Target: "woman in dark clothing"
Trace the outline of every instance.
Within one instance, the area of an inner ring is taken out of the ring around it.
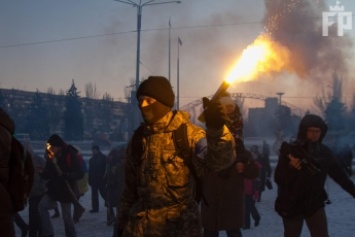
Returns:
[[[269,158],[260,153],[259,148],[257,145],[253,145],[250,150],[254,160],[255,160],[261,165],[259,171],[259,176],[256,182],[258,186],[259,194],[256,201],[259,202],[261,201],[261,196],[263,191],[265,191],[266,182],[269,177],[270,179],[271,173],[271,168]]]
[[[321,143],[327,131],[327,126],[323,120],[317,115],[308,114],[301,120],[296,141],[290,144],[283,143],[280,150],[280,154],[274,177],[278,187],[278,195],[275,204],[275,209],[283,219],[284,233],[284,237],[299,237],[302,230],[303,223],[305,220],[312,237],[328,237],[327,220],[324,208],[327,195],[324,186],[327,174],[346,191],[355,198],[355,188],[354,184],[348,177],[333,155],[330,149]]]
[[[261,218],[259,212],[256,207],[255,202],[258,198],[260,194],[260,190],[258,190],[257,184],[257,180],[258,178],[253,179],[249,179],[245,178],[244,181],[244,193],[245,213],[245,224],[243,229],[250,229],[250,218],[251,216],[254,220],[254,226],[258,226]],[[260,168],[261,166],[256,160],[255,162],[258,166]]]
[[[237,161],[228,168],[218,172],[211,171],[206,174],[203,179],[203,198],[201,204],[202,223],[204,228],[204,237],[218,237],[220,231],[225,231],[228,237],[241,237],[242,234],[240,229],[244,227],[244,178],[248,178],[252,179],[258,176],[258,167],[254,161],[249,151],[244,147],[243,138],[243,121],[238,107],[229,96],[225,96],[219,99],[224,108],[224,111],[227,116],[227,120],[226,124],[233,136],[236,142]]]

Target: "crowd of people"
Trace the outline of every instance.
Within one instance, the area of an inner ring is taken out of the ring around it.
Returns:
[[[48,138],[43,156],[34,152],[30,143],[25,143],[24,147],[31,156],[35,172],[31,192],[29,196],[29,223],[25,223],[18,213],[12,213],[10,206],[0,206],[0,233],[7,233],[9,237],[14,237],[13,224],[20,226],[22,236],[39,237],[55,237],[52,218],[62,216],[66,237],[78,237],[75,227],[86,209],[80,202],[80,197],[86,193],[89,185],[91,192],[91,212],[94,216],[99,210],[101,197],[105,204],[107,215],[107,225],[114,225],[113,237],[167,236],[176,237],[218,237],[220,231],[225,231],[228,237],[242,237],[242,231],[259,226],[263,221],[256,204],[262,201],[262,193],[267,189],[277,188],[277,197],[275,201],[275,210],[283,220],[285,237],[299,237],[305,221],[312,237],[328,237],[327,223],[324,207],[327,197],[324,187],[327,174],[352,196],[355,197],[355,186],[349,177],[352,173],[351,166],[340,163],[333,154],[332,150],[322,143],[327,131],[327,125],[318,115],[306,114],[300,123],[297,138],[291,142],[283,142],[278,152],[279,157],[274,174],[275,188],[271,182],[273,174],[270,164],[270,148],[267,142],[246,147],[244,140],[242,115],[240,109],[227,92],[214,99],[203,98],[203,113],[200,117],[205,124],[203,128],[192,123],[187,112],[173,109],[175,98],[170,82],[162,76],[151,76],[140,84],[136,95],[143,122],[135,131],[128,144],[116,147],[107,154],[103,153],[97,143],[91,146],[92,155],[88,162],[84,160],[79,148],[67,143],[58,134],[53,134]],[[1,160],[9,159],[9,132],[5,131],[9,126],[14,133],[14,125],[9,116],[1,110],[0,142]],[[3,182],[3,167],[1,167],[0,184],[1,197],[5,199],[6,186]],[[50,210],[55,210],[55,214],[51,217]],[[339,151],[333,148],[335,156]]]

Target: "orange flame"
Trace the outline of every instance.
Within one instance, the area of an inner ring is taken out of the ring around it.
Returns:
[[[270,73],[275,72],[280,72],[283,70],[287,70],[290,60],[290,51],[285,47],[274,41],[267,35],[261,35],[256,38],[254,42],[250,45],[243,51],[241,56],[231,71],[225,81],[229,84],[235,81],[248,81],[256,79],[258,75]]]

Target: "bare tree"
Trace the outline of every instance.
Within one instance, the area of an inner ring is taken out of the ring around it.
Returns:
[[[55,95],[56,93],[53,87],[49,87],[47,90],[47,94]]]
[[[113,95],[112,97],[109,93],[105,92],[102,98],[103,100],[108,101],[114,101]]]
[[[85,85],[85,96],[88,98],[94,99],[98,99],[99,97],[100,96],[98,91],[97,90],[96,84],[94,84],[90,82]]]
[[[62,89],[60,89],[58,93],[58,95],[63,95],[63,96],[67,93]]]

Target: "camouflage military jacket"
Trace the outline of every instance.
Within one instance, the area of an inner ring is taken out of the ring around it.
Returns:
[[[202,230],[198,205],[194,199],[195,182],[191,171],[182,158],[177,155],[172,136],[174,131],[183,123],[187,123],[187,131],[190,147],[190,158],[198,174],[203,175],[206,169],[220,170],[231,165],[236,160],[234,139],[226,127],[218,131],[204,130],[188,121],[188,112],[177,111],[179,112],[170,112],[156,124],[144,128],[141,157],[133,156],[131,140],[128,150],[128,155],[125,167],[125,189],[118,208],[118,229],[124,229],[123,236],[136,237],[162,236],[167,237],[193,237],[202,236]]]

